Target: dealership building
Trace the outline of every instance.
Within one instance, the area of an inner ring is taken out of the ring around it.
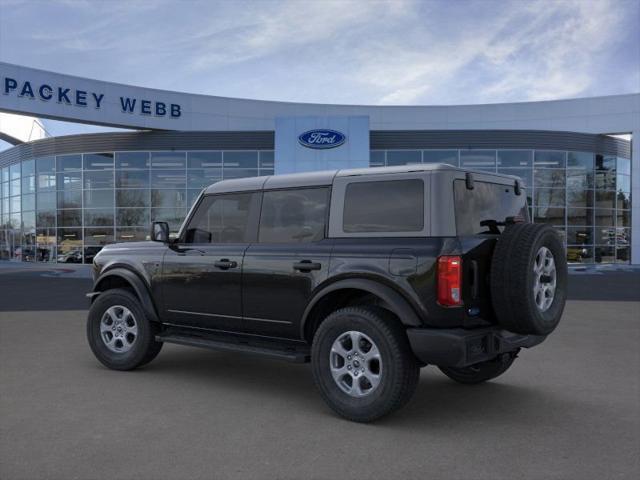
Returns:
[[[469,169],[519,175],[526,185],[532,221],[552,224],[564,235],[569,262],[588,264],[640,264],[640,223],[640,94],[538,102],[451,106],[369,106],[292,103],[218,97],[157,90],[70,76],[0,62],[0,112],[128,129],[132,131],[50,137],[23,142],[0,123],[0,138],[15,145],[0,152],[0,260],[44,262],[89,262],[104,244],[146,239],[151,221],[167,221],[175,232],[203,187],[224,179],[308,171],[442,162]]]

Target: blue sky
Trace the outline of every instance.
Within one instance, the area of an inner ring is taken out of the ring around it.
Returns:
[[[359,104],[465,104],[540,100],[640,92],[640,0],[478,1],[252,1],[58,1],[0,0],[0,60],[76,75],[151,87],[224,96],[307,102]],[[51,134],[91,131],[92,127],[46,122]]]

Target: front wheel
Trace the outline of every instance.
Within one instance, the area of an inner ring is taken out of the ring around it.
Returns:
[[[494,359],[465,367],[460,368],[448,367],[438,367],[446,376],[459,383],[464,384],[479,384],[497,377],[501,375],[507,371],[513,363],[517,356],[517,352],[503,354]]]
[[[384,309],[367,306],[356,306],[337,310],[323,321],[315,335],[312,347],[312,366],[315,382],[326,403],[338,414],[352,421],[363,422],[373,421],[403,406],[413,396],[419,377],[419,367],[411,351],[405,331],[394,316]]]
[[[129,291],[122,289],[113,289],[100,294],[91,306],[87,321],[87,337],[91,350],[99,361],[109,368],[117,370],[132,370],[153,360],[161,350],[162,342],[155,341],[155,337],[158,327],[147,318],[137,298]]]

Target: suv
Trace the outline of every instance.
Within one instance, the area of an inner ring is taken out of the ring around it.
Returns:
[[[108,245],[94,258],[94,283],[87,326],[88,341],[97,359],[109,368],[128,371],[152,361],[165,342],[246,353],[295,362],[310,362],[319,393],[335,412],[353,421],[369,422],[401,407],[410,399],[417,385],[420,368],[430,364],[458,383],[475,384],[497,377],[509,369],[521,348],[537,346],[558,324],[566,299],[567,268],[563,243],[553,227],[529,223],[526,196],[518,178],[494,173],[469,172],[445,164],[348,170],[226,180],[206,187],[191,209],[175,240],[170,237],[167,223],[153,222],[152,241]]]

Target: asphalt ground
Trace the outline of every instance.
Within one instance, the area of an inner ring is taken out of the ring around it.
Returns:
[[[85,341],[86,300],[82,294],[91,287],[86,275],[34,270],[18,271],[0,270],[0,479],[280,479],[515,479],[640,479],[640,272],[613,272],[602,275],[571,275],[569,300],[561,326],[542,345],[524,352],[508,372],[490,383],[472,387],[456,385],[430,366],[423,370],[415,396],[404,409],[372,425],[355,424],[334,416],[315,391],[309,366],[288,364],[249,356],[168,345],[149,366],[134,372],[114,372],[103,367],[93,357]]]

